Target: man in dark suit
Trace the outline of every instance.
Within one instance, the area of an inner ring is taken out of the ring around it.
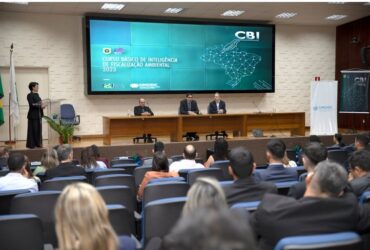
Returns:
[[[361,133],[356,135],[354,145],[356,151],[364,149],[365,150],[369,150],[369,141],[370,143],[369,135],[366,133]]]
[[[261,201],[265,193],[273,193],[277,194],[277,190],[276,186],[272,183],[266,182],[256,182],[252,176],[251,178],[252,173],[256,166],[256,163],[254,162],[252,154],[247,150],[241,147],[232,150],[229,155],[230,163],[228,169],[231,176],[232,174],[234,181],[232,185],[223,186],[227,201],[230,206],[234,204],[239,202],[256,201]]]
[[[294,181],[298,180],[298,176],[297,171],[292,168],[285,168],[282,162],[285,155],[286,147],[283,141],[279,139],[273,139],[268,142],[267,146],[266,155],[269,163],[268,167],[264,170],[259,171],[254,174],[256,180],[277,182]]]
[[[134,115],[137,116],[150,116],[154,115],[154,114],[150,108],[151,107],[149,107],[145,105],[146,103],[144,98],[140,98],[139,101],[139,105],[134,107]]]
[[[186,99],[184,99],[180,102],[179,113],[179,114],[186,115],[195,115],[199,114],[199,110],[197,104],[197,103],[194,99],[193,101],[193,96],[191,93],[187,93],[186,95]]]
[[[218,92],[216,92],[214,96],[214,101],[213,101],[209,103],[208,112],[210,114],[226,114],[226,105],[224,101],[222,100]]]
[[[357,231],[361,233],[369,229],[368,208],[361,210],[357,202],[357,198],[351,193],[343,193],[345,187],[347,182],[347,174],[344,168],[335,162],[322,161],[316,167],[313,172],[306,177],[307,189],[303,199],[297,200],[289,197],[270,194],[266,194],[255,213],[251,215],[251,223],[257,235],[260,236],[260,250],[273,249],[279,240],[285,237],[318,234],[333,233],[347,231]]]
[[[350,168],[349,169],[350,173],[349,174],[349,178],[350,184],[355,195],[359,196],[363,193],[367,191],[370,191],[370,152],[366,150],[360,150],[353,152],[353,153],[349,158],[349,164]]]
[[[68,144],[63,144],[65,145],[60,145],[57,150],[58,158],[60,163],[59,166],[49,169],[45,172],[45,175],[46,179],[51,179],[57,177],[78,176],[85,175],[85,171],[83,167],[78,167],[72,162],[73,160],[73,151],[72,147]]]
[[[302,159],[304,168],[307,170],[308,174],[312,173],[317,164],[322,161],[326,160],[327,156],[327,151],[326,147],[322,144],[317,142],[311,142],[304,147],[302,151]],[[306,183],[303,181],[292,186],[289,191],[288,196],[291,196],[297,199],[298,199],[302,198],[306,190]]]

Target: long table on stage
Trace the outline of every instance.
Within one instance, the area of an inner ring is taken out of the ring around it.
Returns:
[[[117,137],[131,136],[134,137],[149,133],[155,136],[170,136],[171,141],[182,141],[182,136],[187,132],[208,133],[212,133],[216,131],[239,131],[241,136],[247,136],[247,133],[253,129],[272,130],[290,130],[292,135],[305,135],[305,112],[297,112],[295,113],[257,113],[235,114],[213,115],[198,115],[194,116],[188,115],[147,116],[136,116],[132,117],[116,116],[103,116],[103,141],[105,145],[111,145],[112,138]]]

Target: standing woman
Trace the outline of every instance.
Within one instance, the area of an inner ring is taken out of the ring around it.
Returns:
[[[28,121],[27,142],[26,147],[29,148],[42,147],[42,121],[41,121],[43,114],[43,109],[45,108],[45,104],[43,104],[41,99],[38,93],[39,85],[37,82],[30,82],[29,85],[30,92],[27,96],[29,107],[28,116],[27,114]]]

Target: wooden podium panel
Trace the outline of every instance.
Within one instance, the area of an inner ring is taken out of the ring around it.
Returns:
[[[143,117],[139,116],[131,117],[103,117],[103,141],[105,145],[110,145],[112,137],[117,137],[130,136],[134,137],[150,133],[154,136],[160,135],[165,136],[170,136],[171,141],[182,141],[182,135],[187,132],[210,133],[217,131],[240,131],[242,136],[246,136],[248,132],[255,128],[266,130],[276,130],[287,129],[291,131],[292,135],[305,135],[305,113],[301,113],[267,113],[245,114],[206,115],[188,116],[184,115],[162,116],[155,116]]]

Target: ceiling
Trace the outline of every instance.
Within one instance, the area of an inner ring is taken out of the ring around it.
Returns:
[[[330,4],[326,2],[317,2],[313,3],[301,2],[289,2],[282,3],[272,2],[268,3],[264,2],[122,2],[127,6],[119,11],[103,11],[100,8],[104,2],[70,2],[66,3],[56,2],[29,3],[26,5],[0,2],[0,11],[5,12],[37,13],[44,14],[73,15],[82,16],[88,13],[127,15],[169,16],[173,17],[219,19],[229,19],[241,21],[249,21],[279,24],[314,25],[337,26],[370,15],[370,5],[364,5],[364,2],[355,2],[340,4]],[[223,17],[220,14],[227,10],[243,10],[246,12],[237,17]],[[275,18],[276,15],[284,12],[294,12],[299,13],[295,17],[285,20]],[[170,8],[179,7],[184,8],[184,11],[178,14],[164,14],[163,10]],[[324,18],[334,14],[347,15],[343,20],[332,21],[327,20]]]

